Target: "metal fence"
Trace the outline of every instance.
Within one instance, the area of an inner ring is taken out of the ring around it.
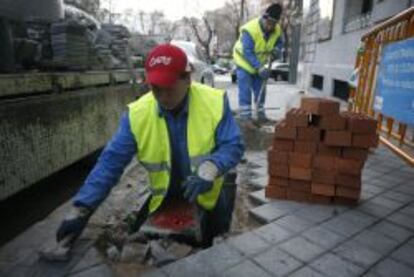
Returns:
[[[377,77],[382,51],[387,44],[403,40],[414,37],[414,7],[412,7],[376,26],[361,38],[361,47],[358,53],[355,66],[359,73],[358,84],[356,89],[351,89],[349,105],[349,109],[356,112],[365,113],[378,119],[379,124],[378,129],[380,136],[380,141],[387,146],[398,155],[414,167],[414,139],[413,126],[409,126],[374,110],[373,105],[375,94]]]

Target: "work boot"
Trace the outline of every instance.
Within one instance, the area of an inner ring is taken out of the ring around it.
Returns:
[[[274,121],[265,116],[262,116],[258,117],[258,118],[256,122],[257,125],[262,125],[273,124],[274,122]]]

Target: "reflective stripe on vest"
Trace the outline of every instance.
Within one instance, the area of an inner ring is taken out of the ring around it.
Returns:
[[[268,40],[265,40],[263,32],[260,26],[260,18],[256,18],[248,22],[240,28],[240,36],[233,49],[233,58],[236,65],[242,68],[251,74],[256,74],[257,70],[251,66],[251,64],[245,59],[244,54],[242,40],[242,32],[248,32],[254,42],[255,46],[254,50],[255,54],[261,65],[265,64],[268,57],[272,52],[281,34],[281,29],[279,24],[277,24],[274,31],[270,36]]]
[[[131,130],[135,138],[138,149],[137,153],[137,158],[144,168],[148,171],[149,175],[150,191],[152,192],[152,197],[149,208],[151,213],[158,209],[167,194],[170,181],[171,159],[171,152],[167,125],[164,117],[159,115],[157,102],[151,91],[138,100],[128,105]],[[187,127],[187,142],[192,172],[195,172],[198,167],[211,153],[215,146],[215,137],[216,129],[223,116],[224,95],[223,91],[192,82],[189,93],[189,107]],[[203,208],[210,210],[214,208],[220,193],[224,178],[220,177],[215,180],[211,190],[198,196],[197,201]]]

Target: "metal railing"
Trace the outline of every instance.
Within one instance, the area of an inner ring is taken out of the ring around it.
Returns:
[[[351,88],[349,105],[349,109],[353,111],[370,115],[378,119],[379,124],[378,129],[380,136],[380,141],[394,152],[414,167],[414,134],[410,139],[408,136],[408,130],[412,131],[409,126],[374,110],[373,105],[375,96],[376,82],[379,67],[380,59],[384,46],[390,43],[403,40],[414,37],[414,7],[411,7],[386,21],[376,26],[361,38],[362,46],[357,56],[355,67],[359,72],[358,84],[355,90]]]

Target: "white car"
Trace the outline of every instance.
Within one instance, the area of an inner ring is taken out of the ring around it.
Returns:
[[[192,67],[192,72],[191,76],[192,80],[205,84],[209,86],[214,87],[215,83],[214,82],[214,73],[211,66],[208,63],[201,50],[195,43],[186,41],[176,40],[171,40],[171,44],[176,46],[180,48],[185,52]]]

